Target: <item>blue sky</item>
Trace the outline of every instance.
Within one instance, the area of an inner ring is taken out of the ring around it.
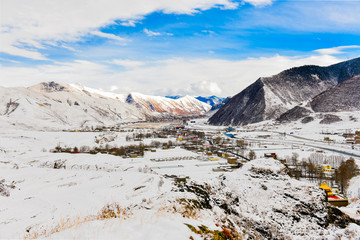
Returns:
[[[66,83],[79,83],[89,87],[122,93],[133,91],[149,94],[166,95],[177,94],[226,96],[236,94],[259,77],[273,75],[284,69],[305,64],[327,65],[360,56],[360,22],[357,17],[360,10],[360,1],[354,0],[343,1],[319,0],[310,1],[304,0],[289,1],[253,0],[240,1],[220,0],[189,0],[173,1],[143,0],[123,1],[107,0],[103,2],[95,1],[45,1],[1,0],[0,57],[0,86],[28,86],[44,81],[56,81]]]

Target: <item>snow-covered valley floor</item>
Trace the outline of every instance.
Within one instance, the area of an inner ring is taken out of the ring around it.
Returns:
[[[213,172],[212,168],[227,165],[226,160],[221,158],[217,162],[204,161],[200,154],[177,148],[146,153],[143,158],[125,158],[104,154],[74,154],[49,152],[58,145],[71,147],[96,146],[95,137],[100,138],[105,133],[53,132],[23,131],[2,129],[0,140],[0,239],[167,239],[217,239],[248,239],[358,239],[360,235],[360,227],[354,223],[347,222],[345,229],[338,226],[347,220],[341,214],[336,217],[329,213],[329,208],[324,201],[324,193],[315,185],[290,178],[286,173],[284,166],[278,161],[260,158],[245,164],[242,168],[229,172]],[[119,146],[129,144],[125,139],[126,133],[116,133],[115,140],[110,143]],[[150,159],[170,159],[171,161],[156,162]],[[63,167],[54,170],[54,163],[61,163]]]

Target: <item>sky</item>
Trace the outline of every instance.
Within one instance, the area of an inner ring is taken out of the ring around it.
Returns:
[[[11,87],[27,87],[46,81],[55,81],[61,83],[76,83],[92,88],[119,93],[138,92],[151,95],[233,96],[261,77],[271,76],[291,67],[312,64],[325,66],[360,56],[360,22],[358,16],[360,9],[360,0],[189,0],[0,0],[0,86]]]

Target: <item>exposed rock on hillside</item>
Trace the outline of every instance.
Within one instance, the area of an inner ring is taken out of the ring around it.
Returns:
[[[193,183],[180,183],[181,190],[195,193],[198,197],[198,202],[197,206],[225,216],[223,224],[230,226],[231,230],[247,234],[251,239],[303,239],[305,236],[310,239],[314,236],[332,237],[336,235],[335,231],[339,226],[346,227],[350,222],[355,222],[340,212],[335,212],[326,202],[326,197],[325,192],[318,188],[307,183],[290,178],[284,165],[279,161],[271,159],[258,159],[245,164],[243,168],[230,174],[225,174],[214,180],[211,184],[201,185]],[[348,232],[350,237],[352,233]]]
[[[263,120],[263,114],[265,110],[265,100],[264,85],[261,79],[259,79],[243,91],[235,96],[229,100],[229,102],[219,109],[217,113],[212,116],[209,120],[210,124],[221,125],[233,125],[248,124],[254,122],[258,122]]]
[[[330,114],[326,114],[320,122],[320,124],[329,124],[337,122],[342,121],[342,119],[335,115]]]
[[[360,110],[360,74],[353,77],[326,91],[322,93],[315,97],[310,103],[311,108],[316,112],[328,112],[351,111],[356,111]]]
[[[285,121],[294,121],[302,118],[308,116],[308,115],[310,112],[309,110],[303,107],[297,106],[292,109],[286,112],[280,116],[277,120],[282,122]]]

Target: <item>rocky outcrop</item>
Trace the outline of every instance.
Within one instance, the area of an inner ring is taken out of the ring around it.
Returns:
[[[281,115],[277,120],[281,122],[288,121],[293,121],[306,117],[310,112],[311,111],[303,107],[297,106],[292,109]]]

